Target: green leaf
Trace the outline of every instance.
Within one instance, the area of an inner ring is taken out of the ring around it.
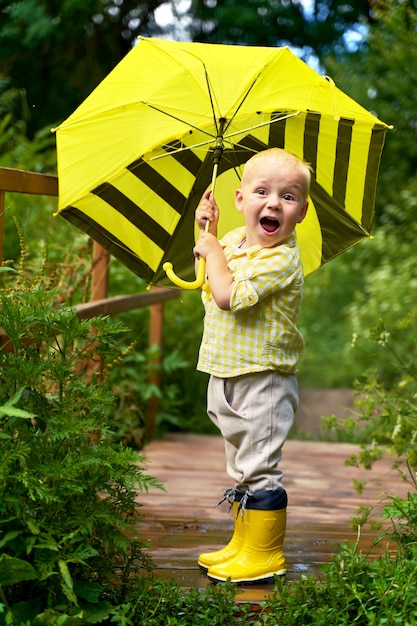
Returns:
[[[13,612],[14,620],[13,624],[17,624],[21,625],[32,624],[33,619],[42,609],[42,603],[39,598],[32,598],[31,600],[13,603]],[[7,624],[10,622],[6,622]]]
[[[65,613],[62,613],[52,609],[48,609],[35,617],[34,624],[37,626],[58,626],[62,625],[69,626],[81,626],[86,623],[84,619],[84,612],[82,611],[75,615],[71,616]]]
[[[17,269],[16,271],[14,268],[6,266],[2,266],[1,268],[0,266],[0,273],[5,272],[12,272],[17,273]]]
[[[13,407],[7,403],[0,408],[0,417],[17,417],[25,419],[30,419],[35,417],[35,414],[27,412],[25,410]]]
[[[75,604],[78,604],[77,596],[75,594],[73,590],[73,581],[66,562],[62,559],[58,559],[58,564],[63,581],[62,588],[66,596],[69,600]]]
[[[31,564],[21,559],[15,558],[5,554],[2,554],[0,558],[0,586],[9,586],[21,582],[21,581],[34,580],[38,578],[38,574]]]
[[[93,624],[101,622],[108,618],[112,609],[112,605],[106,601],[102,601],[96,604],[83,606],[84,614],[86,623]]]
[[[32,519],[28,517],[26,519],[27,526],[31,532],[32,533],[36,535],[40,534],[40,529],[37,523]]]
[[[30,419],[37,416],[34,414],[26,411],[22,409],[16,408],[15,405],[19,402],[22,395],[26,387],[22,387],[17,393],[4,404],[0,408],[0,417],[6,416],[13,417],[20,417],[26,419]]]
[[[21,531],[16,530],[14,531],[10,531],[6,533],[0,542],[0,548],[2,548],[10,541],[21,534]]]
[[[74,587],[78,597],[83,600],[89,603],[99,603],[100,594],[102,593],[103,589],[102,585],[96,582],[87,581],[83,580],[75,583]]]

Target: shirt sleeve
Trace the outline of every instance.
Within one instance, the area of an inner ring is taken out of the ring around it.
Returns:
[[[292,282],[299,281],[302,285],[302,271],[297,248],[283,245],[273,249],[264,249],[254,258],[248,258],[242,263],[242,258],[233,272],[234,278],[234,285],[230,301],[231,311],[237,311],[252,306],[272,293],[287,288]]]

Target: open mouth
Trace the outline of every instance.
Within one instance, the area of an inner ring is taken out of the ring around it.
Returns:
[[[279,230],[280,224],[278,220],[271,218],[267,217],[263,217],[262,219],[261,217],[260,223],[264,231],[268,234],[274,234]]]

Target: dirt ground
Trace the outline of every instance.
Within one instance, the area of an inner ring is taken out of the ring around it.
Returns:
[[[309,438],[313,438],[317,437],[320,431],[320,427],[321,417],[333,414],[341,418],[348,417],[352,412],[354,405],[354,400],[352,390],[348,389],[333,389],[329,390],[313,389],[304,389],[300,388],[299,392],[300,400],[300,405],[296,415],[295,426],[296,432]]]

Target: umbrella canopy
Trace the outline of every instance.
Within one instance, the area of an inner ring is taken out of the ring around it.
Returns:
[[[243,164],[255,153],[269,147],[281,147],[291,151],[312,164],[313,174],[307,217],[296,229],[305,274],[309,273],[369,235],[373,219],[378,170],[387,126],[336,87],[330,79],[321,76],[285,48],[274,48],[176,42],[141,37],[138,43],[77,109],[56,129],[59,190],[58,213],[87,233],[149,284],[169,285],[163,267],[166,261],[173,262],[177,275],[186,280],[194,279],[194,212],[202,195],[213,181],[213,162],[218,163],[215,196],[220,209],[219,235],[241,224],[242,215],[234,208],[233,193],[239,184]]]

